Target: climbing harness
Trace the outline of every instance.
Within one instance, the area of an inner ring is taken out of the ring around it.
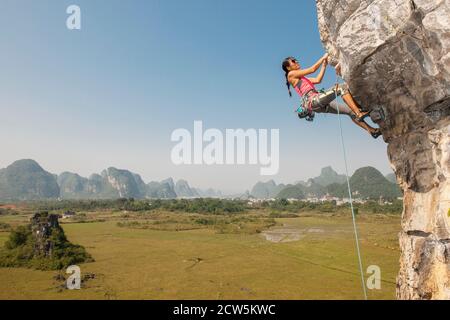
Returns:
[[[294,111],[297,113],[300,119],[305,119],[308,121],[313,121],[315,117],[315,113],[313,107],[313,103],[314,103],[324,109],[325,109],[325,114],[328,113],[329,108],[329,104],[323,105],[318,98],[315,102],[314,99],[320,94],[325,94],[328,92],[323,88],[317,91],[317,90],[312,89],[308,91],[302,96],[301,103],[299,108]],[[313,93],[315,94],[313,97],[309,96]],[[335,92],[336,97],[339,96]]]
[[[294,88],[295,88],[296,92],[301,96],[301,102],[299,107],[295,111],[300,119],[305,119],[311,122],[314,120],[315,114],[312,107],[312,96],[318,93],[315,89],[314,86],[308,78],[302,77]]]
[[[296,112],[297,112],[298,117],[301,119],[305,119],[305,120],[310,122],[314,121],[315,115],[315,113],[314,112],[310,112],[308,109],[304,109],[302,106],[298,108]]]
[[[338,105],[337,110],[338,118],[340,131],[341,141],[345,166],[347,185],[349,197],[352,216],[353,226],[355,238],[356,247],[358,258],[360,272],[361,278],[361,282],[363,290],[364,298],[366,300],[368,299],[365,285],[363,268],[360,249],[359,244],[359,239],[357,230],[356,219],[353,203],[352,194],[349,178],[346,151],[344,140],[343,131],[340,116],[339,107]],[[339,82],[338,74],[336,77],[336,81],[335,92],[337,97],[337,86]]]
[[[312,99],[310,99],[310,94],[314,92],[314,90],[311,90],[302,96],[300,107],[296,109],[297,114],[300,119],[304,119],[311,122],[314,120],[315,114],[313,110],[312,109]]]

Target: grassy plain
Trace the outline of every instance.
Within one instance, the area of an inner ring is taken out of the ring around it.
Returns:
[[[0,268],[0,299],[359,299],[363,298],[350,213],[336,215],[312,212],[291,218],[269,218],[269,213],[256,211],[234,216],[233,220],[207,215],[167,212],[161,211],[140,213],[106,211],[86,212],[84,218],[79,221],[64,220],[62,225],[69,240],[74,243],[83,245],[96,261],[80,265],[82,274],[94,277],[82,283],[82,290],[68,290],[63,288],[64,281],[58,278],[58,272],[13,268]],[[397,237],[400,221],[399,215],[362,214],[357,215],[364,266],[375,265],[381,267],[382,277],[381,290],[368,290],[369,299],[395,299],[395,278],[398,271],[399,250]],[[283,227],[299,234],[299,241],[273,242],[266,239],[261,231],[271,229],[283,231]],[[0,216],[0,222],[15,226],[29,222],[29,214]],[[7,239],[9,231],[0,231],[0,247]]]

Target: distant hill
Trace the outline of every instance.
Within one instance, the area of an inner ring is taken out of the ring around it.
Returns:
[[[127,170],[122,170],[111,167],[101,172],[103,180],[104,190],[103,188],[102,198],[145,198],[147,194],[146,190],[146,186],[140,176],[131,172]]]
[[[161,182],[150,182],[147,186],[147,198],[153,198],[172,199],[177,198],[177,195],[174,189],[174,184],[170,182],[174,180],[171,179],[170,180],[166,180]]]
[[[392,183],[397,184],[397,180],[395,174],[393,173],[389,173],[391,174],[387,174],[385,177],[388,181]]]
[[[220,197],[221,193],[211,189],[204,191],[190,187],[188,182],[184,180],[180,180],[176,182],[171,178],[159,182],[153,181],[146,185],[140,176],[127,170],[122,170],[114,168],[109,168],[103,171],[101,175],[94,174],[88,179],[79,176],[79,175],[65,172],[58,177],[58,182],[60,185],[62,198],[71,199],[98,199],[131,198],[158,198],[165,199],[184,198],[207,197]]]
[[[45,171],[35,160],[19,160],[4,169],[0,169],[0,200],[36,200],[57,198],[66,199],[101,199],[134,198],[138,199],[147,198],[157,198],[170,199],[174,198],[217,197],[222,197],[222,193],[213,189],[202,190],[190,187],[187,181],[183,180],[175,181],[171,178],[158,182],[145,183],[141,176],[132,172],[112,167],[102,171],[101,174],[93,174],[88,178],[80,176],[76,173],[64,172],[59,175],[55,175]]]
[[[173,193],[175,193],[176,197],[181,198],[219,198],[223,197],[222,192],[210,188],[203,190],[203,189],[191,187],[187,181],[181,179],[176,182],[171,178],[169,178],[159,183],[159,186],[166,190],[165,192],[170,193],[170,197],[173,197]],[[152,183],[152,189],[154,186],[158,186],[158,183]]]
[[[92,193],[94,188],[89,184],[90,180],[86,178],[80,176],[76,173],[64,172],[57,177],[57,181],[60,188],[60,195],[62,198],[73,199],[81,199],[86,198]]]
[[[59,175],[57,180],[60,187],[60,197],[64,199],[103,199],[126,198],[145,198],[147,187],[139,175],[130,172],[126,170],[122,170],[111,167],[103,171],[101,175],[95,174],[91,175],[89,179],[82,177],[75,173],[65,172]]]
[[[286,187],[284,184],[277,185],[273,180],[268,181],[264,183],[265,182],[259,182],[255,184],[255,185],[250,192],[250,196],[251,196],[258,199],[264,199],[275,198],[278,193]]]
[[[301,181],[298,182],[293,185],[286,185],[282,184],[278,185],[272,180],[265,183],[259,182],[253,187],[250,194],[254,197],[259,199],[278,198],[286,198],[301,199],[305,197],[321,197],[327,193],[326,186],[336,183],[341,184],[346,181],[346,176],[338,173],[329,166],[321,169],[321,174],[317,177],[309,179],[307,182]]]
[[[7,200],[36,200],[44,198],[57,198],[60,192],[56,177],[52,174],[44,170],[36,161],[28,159],[16,161],[6,168],[0,170],[0,199]]]
[[[171,199],[176,198],[217,197],[223,197],[222,193],[213,189],[202,190],[197,188],[192,188],[186,180],[174,181],[171,177],[158,183],[154,181],[146,184],[139,175],[129,171],[112,167],[102,171],[101,174],[92,174],[88,179],[75,173],[65,172],[59,175],[54,175],[44,170],[36,161],[27,159],[17,161],[6,168],[0,170],[0,200],[34,200],[58,198],[67,199],[80,199],[153,198]],[[320,175],[305,182],[300,182],[293,185],[277,184],[272,180],[255,184],[251,191],[235,196],[243,199],[254,198],[262,199],[277,198],[291,198],[300,199],[314,197],[321,197],[327,194],[342,198],[348,196],[345,175],[339,174],[330,167],[322,168]],[[384,198],[393,198],[401,196],[401,192],[398,186],[390,181],[374,168],[370,167],[357,169],[350,180],[354,197],[378,199],[380,196]],[[393,177],[388,174],[388,178],[392,181]]]
[[[304,188],[304,186],[300,184],[296,184],[298,185],[291,185],[286,187],[282,190],[280,191],[276,197],[276,198],[293,199],[299,199],[297,200],[305,199]]]
[[[357,170],[350,179],[350,183],[352,190],[352,194],[355,198],[370,199],[378,199],[381,197],[387,199],[397,198],[403,195],[398,185],[389,181],[376,169],[372,167],[365,167]],[[335,177],[330,180],[325,178],[325,180],[314,178],[309,180],[307,184],[299,183],[294,186],[289,186],[282,190],[277,196],[277,198],[294,198],[301,199],[305,197],[309,198],[314,197],[321,197],[328,194],[328,195],[340,198],[344,198],[348,197],[348,192],[345,174],[343,183],[335,182],[328,184],[333,179],[340,181],[339,175],[333,174],[329,175],[330,171],[326,170],[327,174],[325,176],[321,174],[322,177]]]
[[[195,192],[199,197],[210,198],[219,198],[223,197],[223,195],[221,191],[215,190],[211,188],[209,188],[205,190],[197,188],[192,188],[193,192]]]
[[[127,170],[116,169],[112,167],[102,171],[101,175],[94,174],[88,179],[81,177],[76,174],[66,172],[58,176],[58,181],[60,185],[61,193],[61,198],[68,199],[105,199],[128,198],[134,198],[138,199],[147,198],[165,198],[163,199],[177,198],[178,196],[174,190],[175,184],[171,178],[160,182],[151,182],[146,185],[140,176]]]
[[[315,182],[314,179],[310,179],[307,183],[298,183],[295,185],[289,185],[280,191],[276,196],[276,198],[294,199],[315,198],[319,198],[327,194],[327,188]]]
[[[313,179],[311,180],[310,180],[306,186],[303,186],[304,190],[304,193],[306,197],[321,197],[327,194],[327,188],[322,185],[314,181],[316,180]]]
[[[366,167],[356,170],[350,179],[350,183],[352,188],[352,192],[362,198],[376,199],[380,197],[387,198],[396,198],[402,196],[400,189],[396,184],[390,182],[376,169],[372,167]]]
[[[315,183],[325,187],[334,183],[336,183],[341,184],[346,182],[346,176],[343,174],[339,174],[335,171],[333,170],[331,166],[327,166],[329,167],[326,167],[321,170],[321,174],[317,177],[312,179]]]
[[[391,199],[403,196],[398,185],[389,181],[376,169],[372,167],[364,167],[355,171],[355,172],[350,179],[350,183],[353,196],[364,199],[378,199],[381,197],[385,199]],[[346,184],[332,184],[327,187],[327,190],[330,195],[338,197],[348,197],[348,190]]]
[[[175,185],[175,189],[174,187],[175,192],[179,198],[180,197],[189,198],[200,197],[199,193],[193,188],[190,187],[187,181],[183,180],[178,180]]]

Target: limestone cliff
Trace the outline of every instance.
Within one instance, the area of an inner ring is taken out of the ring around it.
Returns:
[[[331,57],[331,64],[341,63],[342,75],[349,85],[357,101],[367,110],[375,110],[371,116],[381,127],[384,139],[388,144],[388,156],[404,194],[404,207],[400,237],[401,256],[399,274],[397,280],[397,298],[402,299],[450,299],[450,95],[450,0],[316,0],[321,38]],[[385,118],[379,116],[379,109],[385,113]]]

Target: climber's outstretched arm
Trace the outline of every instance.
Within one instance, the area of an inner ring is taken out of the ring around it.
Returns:
[[[325,74],[326,68],[328,64],[328,60],[326,58],[322,63],[321,69],[318,75],[314,78],[310,78],[310,81],[314,84],[319,84],[321,83],[323,78]]]
[[[322,58],[317,61],[312,67],[304,69],[294,70],[290,71],[289,74],[289,78],[292,79],[299,79],[307,75],[312,74],[318,70],[324,61],[328,59],[328,54],[325,54]]]

